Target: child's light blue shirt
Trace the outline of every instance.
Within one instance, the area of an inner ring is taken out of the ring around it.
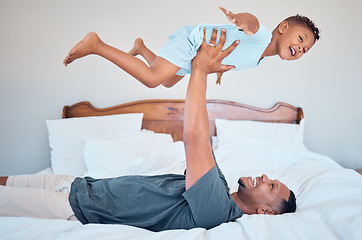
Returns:
[[[236,67],[235,70],[241,70],[256,66],[259,64],[261,56],[271,41],[272,33],[260,24],[259,30],[254,35],[250,36],[246,35],[243,31],[238,30],[235,25],[209,25],[201,24],[197,26],[185,26],[179,29],[169,37],[169,41],[161,50],[158,56],[162,57],[181,68],[177,73],[177,75],[185,75],[191,73],[191,61],[196,56],[197,52],[203,41],[203,27],[206,26],[206,39],[209,43],[213,29],[217,27],[218,31],[216,45],[219,41],[222,27],[226,30],[226,40],[223,49],[227,48],[236,40],[240,40],[239,44],[232,53],[223,60],[221,64],[228,65],[232,65]]]

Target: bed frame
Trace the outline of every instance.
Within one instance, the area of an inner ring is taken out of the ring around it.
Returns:
[[[184,100],[161,100],[146,100],[131,102],[107,108],[100,108],[94,107],[91,103],[86,101],[80,102],[70,106],[64,106],[63,111],[63,118],[98,116],[129,113],[144,113],[142,129],[143,128],[160,133],[170,133],[175,141],[179,141],[183,139]],[[225,100],[207,100],[207,106],[210,124],[210,136],[215,136],[215,119],[220,118],[234,120],[250,120],[267,122],[288,123],[298,124],[303,117],[303,111],[300,107],[295,107],[287,103],[279,102],[269,109],[263,109]]]

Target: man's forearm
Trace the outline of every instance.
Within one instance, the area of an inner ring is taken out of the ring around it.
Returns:
[[[184,141],[186,160],[186,164],[187,170],[186,175],[185,188],[188,189],[195,183],[215,165],[212,154],[211,143],[209,137],[209,126],[208,115],[206,105],[207,76],[206,72],[193,65],[186,95],[185,108],[184,131]]]
[[[193,140],[195,140],[191,138],[205,139],[204,140],[209,138],[209,122],[206,104],[207,75],[207,74],[196,66],[193,65],[186,96],[185,107],[184,134],[184,142]]]

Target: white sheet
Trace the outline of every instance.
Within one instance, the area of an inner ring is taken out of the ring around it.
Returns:
[[[270,177],[279,179],[295,192],[297,199],[297,213],[274,216],[264,215],[244,215],[235,222],[226,223],[212,229],[173,230],[156,233],[133,227],[118,225],[101,225],[93,224],[83,225],[78,222],[59,220],[47,220],[31,218],[24,218],[0,217],[0,239],[75,239],[79,240],[100,239],[189,239],[245,239],[249,240],[268,239],[362,239],[362,177],[355,171],[343,168],[327,157],[313,153],[304,148],[296,148],[292,146],[265,142],[247,142],[239,142],[214,150],[219,164],[228,181],[232,191],[236,189],[238,176],[255,176],[265,173]]]

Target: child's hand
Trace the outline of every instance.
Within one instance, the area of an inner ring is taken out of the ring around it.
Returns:
[[[244,31],[244,33],[250,36],[257,32],[259,28],[259,23],[257,19],[254,15],[248,13],[244,13],[234,14],[231,12],[220,6],[220,10],[224,12],[228,19],[230,21],[237,26],[238,29]]]
[[[216,85],[221,85],[221,78],[223,74],[223,72],[219,72],[218,74],[217,72],[217,76]]]

